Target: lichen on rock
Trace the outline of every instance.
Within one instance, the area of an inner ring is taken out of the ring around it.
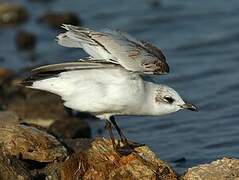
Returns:
[[[238,159],[228,158],[224,157],[224,158],[214,161],[209,164],[204,164],[193,167],[188,169],[184,176],[181,178],[184,180],[234,180],[239,179],[239,161]]]
[[[154,179],[171,180],[176,179],[176,175],[174,171],[165,163],[157,158],[155,154],[147,147],[145,146],[137,148],[135,152],[127,156],[121,156],[114,150],[112,146],[111,141],[104,139],[98,139],[92,140],[80,140],[78,148],[78,151],[73,154],[69,159],[64,162],[60,172],[61,172],[61,180],[86,179],[123,179]]]

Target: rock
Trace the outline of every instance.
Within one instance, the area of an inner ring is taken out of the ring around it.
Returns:
[[[61,25],[64,24],[78,25],[80,24],[80,20],[76,14],[69,12],[49,12],[43,15],[39,18],[39,22],[44,23],[54,28],[61,28]]]
[[[18,116],[15,112],[7,111],[0,111],[0,123],[13,123],[15,124],[20,122],[20,120]]]
[[[64,162],[60,171],[61,177],[62,180],[85,179],[83,180],[92,179],[97,179],[101,180],[106,179],[140,179],[145,180],[151,179],[172,180],[177,179],[175,172],[166,164],[162,160],[157,159],[156,155],[145,146],[143,147],[136,148],[136,152],[131,154],[127,156],[121,156],[114,151],[112,147],[111,141],[103,139],[99,139],[91,140],[83,139],[78,142],[79,148],[77,152],[71,155],[69,159]]]
[[[6,3],[0,3],[0,26],[7,25],[11,25],[21,23],[26,21],[28,17],[27,11],[22,7],[18,5],[14,4]]]
[[[59,169],[61,168],[62,164],[62,162],[52,162],[54,163],[47,164],[47,166],[43,169],[42,174],[46,175],[45,176],[45,179],[48,180],[56,180],[60,179]]]
[[[34,34],[32,33],[31,33],[24,31],[19,31],[16,35],[15,42],[16,40],[16,45],[19,50],[29,50],[34,48],[36,43],[36,38]]]
[[[214,161],[209,164],[205,164],[196,166],[188,169],[182,179],[185,180],[228,180],[232,180],[239,179],[239,159],[227,158],[224,157],[224,158]]]
[[[20,124],[6,123],[0,122],[0,143],[2,144],[5,151],[7,155],[18,156],[22,158],[22,159],[26,159],[41,162],[51,162],[65,159],[67,155],[67,151],[65,147],[57,140],[53,136],[48,134],[45,132],[32,127]]]
[[[21,161],[15,157],[14,156],[10,156],[6,155],[1,146],[0,153],[0,179],[4,180],[8,179],[9,180],[17,180],[15,179],[24,180],[28,180],[32,179],[32,177],[29,170],[26,165],[26,164]]]
[[[75,153],[80,149],[81,149],[81,147],[83,143],[82,144],[83,139],[81,138],[72,139],[70,138],[66,138],[61,140],[63,141],[63,142],[66,146],[68,150],[72,153],[72,152]],[[89,139],[85,139],[87,143],[89,140]]]
[[[39,125],[44,127],[48,127],[58,119],[61,119],[61,117],[65,116],[65,110],[61,100],[60,97],[51,93],[35,90],[28,89],[23,87],[22,90],[17,90],[12,92],[11,95],[15,91],[15,96],[11,98],[8,98],[8,101],[5,106],[6,106],[5,110],[16,112],[18,116],[22,119],[22,121],[27,123],[30,124],[34,124]]]
[[[53,123],[49,128],[49,132],[55,136],[61,138],[90,138],[91,136],[91,131],[89,126],[87,122],[77,118],[69,117],[64,117],[60,120],[58,120]]]
[[[10,78],[13,73],[9,70],[4,68],[0,68],[0,82],[2,82],[9,78],[9,76]]]
[[[4,102],[4,101],[7,97],[6,98],[6,94],[8,90],[8,88],[7,87],[9,82],[13,75],[13,73],[9,70],[4,68],[0,68],[0,110],[3,110]]]

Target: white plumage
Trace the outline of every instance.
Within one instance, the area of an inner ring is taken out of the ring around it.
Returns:
[[[129,72],[119,67],[111,68],[107,68],[107,66],[103,66],[104,68],[93,69],[86,67],[90,69],[85,69],[84,62],[74,62],[79,65],[77,66],[79,70],[72,70],[64,71],[55,76],[40,80],[34,81],[31,86],[32,88],[44,90],[60,95],[65,102],[64,105],[70,108],[80,111],[89,112],[99,117],[108,117],[112,115],[160,115],[169,113],[180,109],[180,106],[167,106],[167,103],[156,103],[157,90],[160,89],[162,90],[161,94],[165,93],[174,96],[178,104],[184,104],[183,100],[179,96],[176,92],[167,86],[159,85],[145,81],[138,74]],[[46,69],[55,68],[47,65]],[[83,69],[79,69],[81,63]],[[44,72],[44,68],[40,70],[41,71],[39,72]],[[164,106],[159,106],[164,104]]]

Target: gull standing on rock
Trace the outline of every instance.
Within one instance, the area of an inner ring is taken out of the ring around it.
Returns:
[[[96,32],[88,29],[69,25],[63,25],[68,32],[58,35],[58,43],[68,47],[80,47],[90,54],[91,58],[89,59],[72,62],[43,66],[32,70],[32,75],[21,83],[28,87],[48,91],[61,96],[66,107],[83,112],[87,112],[101,119],[104,119],[111,138],[114,149],[121,154],[128,154],[134,151],[135,147],[141,146],[141,144],[129,141],[121,131],[114,118],[115,115],[141,115],[158,116],[175,112],[181,109],[198,110],[195,106],[184,101],[176,91],[165,85],[157,84],[147,81],[141,77],[145,74],[164,74],[168,72],[169,68],[164,56],[161,51],[151,44],[138,41],[130,36],[118,31],[107,31],[103,33]],[[115,127],[120,137],[123,146],[116,144],[112,129],[112,125]]]

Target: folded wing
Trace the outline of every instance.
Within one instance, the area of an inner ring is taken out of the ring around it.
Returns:
[[[89,60],[91,61],[85,60],[77,60],[79,61],[63,63],[48,65],[39,67],[32,70],[31,75],[31,76],[20,83],[26,86],[31,86],[33,82],[49,78],[58,76],[58,74],[59,74],[66,71],[85,70],[88,69],[108,69],[121,68],[121,66],[108,62],[107,62],[100,60]]]

